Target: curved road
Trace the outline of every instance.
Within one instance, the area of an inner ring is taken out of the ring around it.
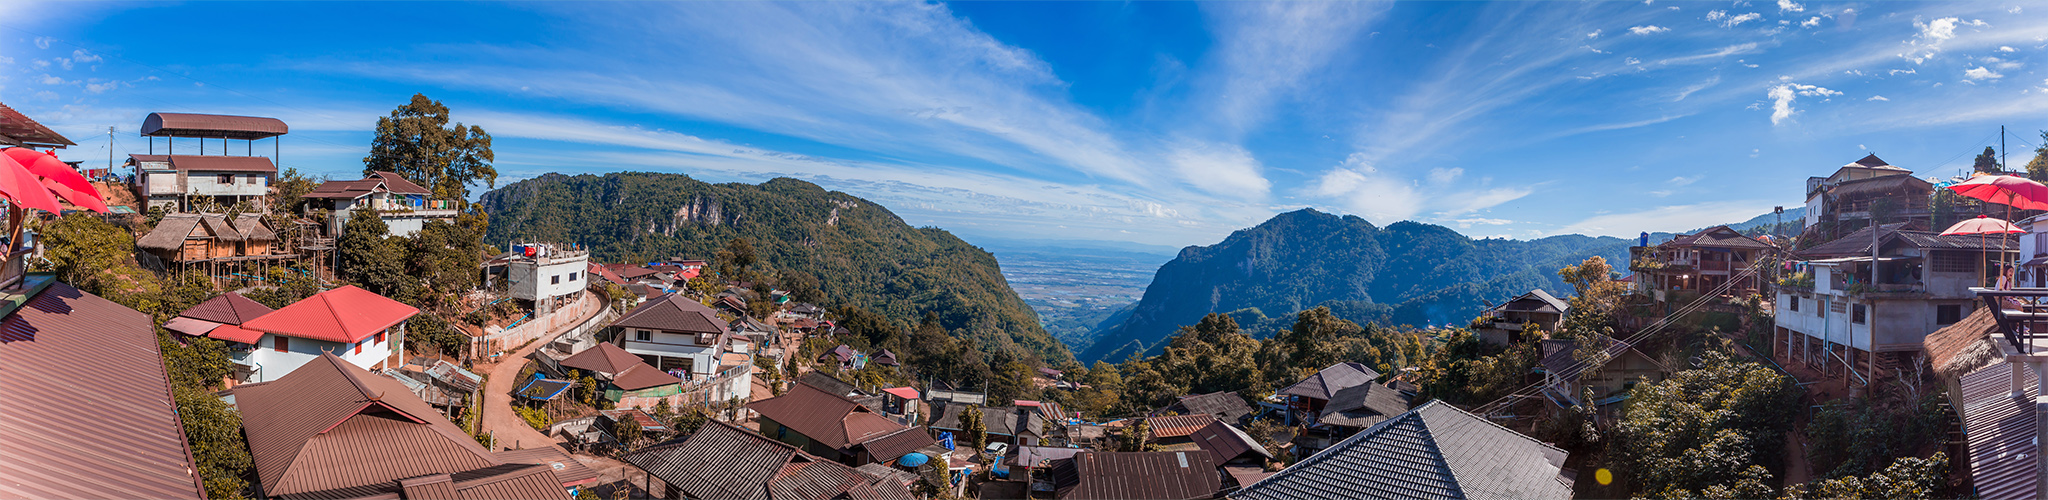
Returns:
[[[603,309],[595,294],[585,294],[584,301],[593,303],[588,305],[589,315],[548,333],[519,349],[500,358],[501,362],[491,365],[479,366],[488,372],[489,379],[484,390],[484,400],[482,406],[482,432],[495,433],[494,448],[499,450],[553,446],[559,447],[552,438],[530,426],[512,410],[512,395],[518,374],[528,358],[538,347],[550,342],[558,336],[600,313]]]

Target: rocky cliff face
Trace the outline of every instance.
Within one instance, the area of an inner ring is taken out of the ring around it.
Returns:
[[[1239,231],[1214,245],[1189,247],[1160,269],[1128,320],[1097,332],[1094,343],[1078,357],[1086,364],[1097,360],[1120,361],[1133,354],[1150,353],[1179,326],[1192,324],[1208,313],[1232,313],[1262,336],[1291,323],[1293,312],[1325,305],[1348,320],[1386,324],[1461,324],[1476,316],[1489,300],[1494,303],[1538,287],[1561,295],[1570,289],[1555,274],[1557,269],[1598,254],[1617,264],[1625,262],[1627,240],[1571,235],[1528,241],[1491,239],[1475,241],[1442,226],[1402,221],[1382,228],[1360,218],[1303,210],[1278,215],[1259,226]]]

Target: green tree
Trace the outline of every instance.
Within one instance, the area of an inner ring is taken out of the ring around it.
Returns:
[[[408,350],[421,353],[432,352],[452,357],[462,357],[470,340],[468,336],[450,327],[444,319],[437,314],[423,313],[414,316],[406,321],[406,333]]]
[[[108,272],[123,264],[135,251],[134,240],[126,230],[108,223],[102,218],[82,215],[61,216],[44,226],[39,234],[46,249],[45,254],[59,280],[95,294],[102,294],[102,280],[108,277]]]
[[[1677,372],[1665,381],[1637,386],[1631,393],[1631,400],[1614,430],[1607,453],[1615,466],[1616,477],[1627,478],[1636,491],[1662,495],[1673,491],[1698,492],[1714,485],[1734,485],[1751,465],[1775,466],[1783,448],[1783,439],[1798,408],[1798,393],[1790,380],[1771,369],[1752,362],[1736,362],[1720,351],[1707,351],[1702,368]]]
[[[343,279],[360,284],[369,291],[404,301],[411,296],[411,285],[417,278],[406,275],[405,268],[406,253],[400,244],[387,236],[389,228],[374,209],[356,210],[344,226],[343,234],[336,241],[339,264],[337,271]]]
[[[987,447],[987,431],[980,405],[969,405],[964,407],[959,418],[962,429],[966,442],[971,443],[975,452],[979,452]]]
[[[314,190],[321,181],[305,175],[294,168],[287,168],[277,174],[275,181],[272,183],[273,193],[270,199],[270,211],[275,214],[292,214],[297,212],[302,204],[304,196]]]
[[[235,368],[225,342],[205,337],[188,338],[183,345],[159,329],[158,345],[164,359],[167,373],[174,386],[206,390],[220,388],[224,379],[233,373]]]
[[[189,386],[179,386],[174,391],[179,417],[195,463],[204,482],[208,499],[243,499],[249,485],[244,479],[254,465],[242,434],[241,418],[235,409],[203,389]]]
[[[800,302],[816,304],[825,302],[826,297],[821,288],[821,281],[814,275],[806,272],[796,271],[783,271],[778,283],[784,290],[788,291],[793,300]]]
[[[1946,490],[1947,456],[1941,451],[1928,458],[1907,457],[1898,459],[1885,469],[1864,477],[1850,476],[1819,481],[1810,485],[1813,497],[1801,488],[1789,488],[1785,498],[1793,500],[1811,498],[1837,500],[1883,499],[1902,500],[1927,500],[1939,498],[1955,498]]]
[[[2034,150],[2036,154],[2025,166],[2028,178],[2040,182],[2048,182],[2048,130],[2042,130],[2041,135],[2042,145]]]
[[[429,221],[410,238],[394,240],[403,244],[410,257],[405,260],[407,272],[419,286],[420,307],[441,307],[455,304],[459,295],[480,286],[478,270],[486,253],[483,243],[483,238],[489,224],[488,216],[480,212],[466,211],[461,213],[452,221]]]
[[[1974,159],[1973,167],[1976,172],[1991,173],[1998,173],[2003,170],[1998,160],[1997,153],[1993,147],[1986,146],[1983,152]]]
[[[637,447],[638,442],[643,438],[644,431],[639,422],[636,418],[629,417],[620,420],[615,423],[616,438],[621,442],[621,446],[626,449],[631,449]]]
[[[450,110],[438,101],[416,93],[408,103],[393,110],[388,117],[379,118],[370,153],[364,160],[366,177],[378,171],[390,171],[433,190],[435,198],[447,200],[468,200],[469,186],[479,182],[494,188],[497,173],[492,165],[491,137],[481,128],[457,123],[450,128]]]
[[[692,435],[708,422],[712,417],[711,411],[703,405],[689,405],[679,412],[672,422],[671,427],[675,436],[684,437]]]
[[[1148,444],[1149,430],[1149,424],[1144,419],[1136,419],[1136,421],[1124,428],[1119,445],[1118,451],[1127,452],[1140,452],[1147,451],[1152,447]]]

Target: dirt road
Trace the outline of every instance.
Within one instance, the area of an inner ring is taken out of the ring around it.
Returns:
[[[517,379],[521,369],[534,351],[583,321],[568,323],[558,331],[551,332],[511,353],[501,357],[500,363],[479,365],[480,371],[487,371],[489,376],[484,393],[481,424],[483,432],[494,433],[496,449],[509,449],[532,448],[543,446],[556,446],[554,440],[540,431],[533,428],[512,411],[512,392],[522,381]],[[591,317],[602,311],[602,307],[588,307]],[[585,300],[593,301],[597,300],[594,294],[586,294]]]

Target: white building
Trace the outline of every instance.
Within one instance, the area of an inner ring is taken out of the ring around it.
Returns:
[[[368,178],[352,181],[330,181],[322,184],[304,197],[324,201],[332,212],[328,219],[328,234],[338,237],[342,235],[347,222],[357,210],[374,209],[389,228],[387,235],[406,237],[418,232],[427,221],[438,220],[452,222],[458,213],[456,201],[431,199],[432,191],[391,172],[377,172]]]
[[[1903,361],[1921,353],[1926,335],[1968,316],[1979,304],[1970,288],[1980,285],[1991,267],[1987,264],[2011,257],[2012,240],[1994,237],[1981,241],[1975,236],[1944,236],[1931,232],[1899,229],[1898,225],[1884,226],[1876,238],[1878,254],[1873,262],[1871,229],[1861,229],[1842,238],[1800,251],[1795,270],[1777,286],[1774,321],[1779,344],[1793,361],[1818,366],[1846,367],[1860,374],[1885,361],[1871,359],[1872,354],[1896,357],[1891,361]]]
[[[513,244],[511,251],[495,260],[494,264],[500,261],[505,268],[504,277],[506,287],[513,298],[533,302],[536,314],[545,314],[564,301],[575,300],[588,287],[590,267],[587,250],[571,249],[558,244]]]
[[[135,169],[135,182],[141,189],[146,207],[157,207],[172,213],[194,211],[193,201],[208,199],[225,209],[245,200],[251,202],[256,210],[265,210],[277,168],[270,157],[256,156],[255,141],[270,138],[276,154],[276,138],[289,132],[283,121],[273,118],[175,113],[151,113],[145,121],[140,134],[150,139],[150,155],[130,155],[128,166]],[[218,139],[219,155],[206,155],[207,146],[212,139]],[[175,154],[180,139],[189,139],[185,144],[193,154]],[[155,154],[157,137],[165,138],[166,154]],[[246,148],[231,148],[230,140],[241,140]],[[230,156],[232,149],[244,149],[239,156]]]
[[[249,375],[245,383],[265,382],[278,379],[325,353],[331,353],[364,369],[375,370],[397,365],[404,351],[405,321],[417,313],[418,309],[354,286],[345,286],[320,293],[242,324],[239,328],[248,332],[249,338],[240,342],[252,345],[251,349],[236,354],[234,362],[244,365]]]
[[[639,356],[648,363],[665,372],[678,371],[690,374],[688,381],[711,377],[722,371],[730,344],[731,331],[713,309],[679,294],[672,293],[648,300],[619,318],[612,326],[626,351]],[[733,363],[751,364],[751,359]]]

